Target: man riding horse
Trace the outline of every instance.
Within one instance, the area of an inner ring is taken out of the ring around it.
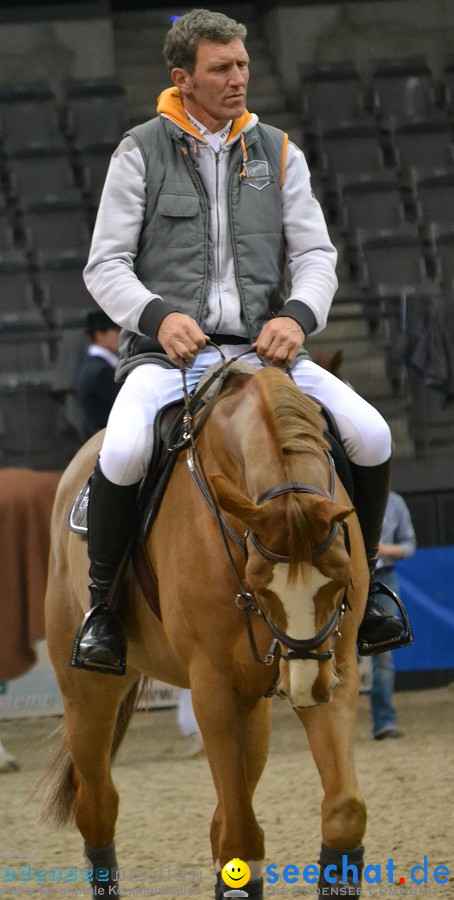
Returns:
[[[245,47],[246,27],[221,13],[197,9],[180,16],[169,29],[163,51],[173,84],[159,96],[157,117],[129,130],[113,155],[101,199],[84,281],[97,302],[122,329],[117,379],[126,380],[113,406],[97,466],[92,476],[88,516],[91,609],[78,636],[72,661],[75,666],[113,674],[124,672],[125,632],[120,618],[105,602],[134,530],[139,486],[147,471],[153,447],[153,424],[159,409],[182,396],[181,367],[185,365],[189,390],[216,359],[216,350],[206,342],[214,342],[228,358],[241,350],[253,365],[290,366],[296,386],[331,410],[352,469],[355,504],[362,530],[371,575],[374,570],[389,488],[391,464],[391,434],[381,415],[347,385],[314,363],[304,348],[305,337],[323,329],[337,285],[335,271],[336,257],[319,204],[311,191],[310,175],[304,155],[280,130],[262,123],[245,108],[250,61]],[[384,613],[371,591],[359,635],[359,647],[367,652],[402,633],[402,620]]]

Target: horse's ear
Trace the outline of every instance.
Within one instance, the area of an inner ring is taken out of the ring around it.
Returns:
[[[338,349],[333,355],[330,362],[330,367],[329,371],[338,377],[342,380],[341,376],[338,375],[338,372],[341,367],[343,363],[343,351]]]
[[[263,507],[258,506],[239,490],[235,483],[223,475],[212,475],[211,479],[217,498],[222,509],[232,514],[247,524],[256,524],[263,519]]]
[[[334,522],[343,520],[354,512],[354,506],[346,507],[330,499],[316,495],[308,495],[306,502],[309,509],[313,512],[315,519],[329,527],[331,527]]]

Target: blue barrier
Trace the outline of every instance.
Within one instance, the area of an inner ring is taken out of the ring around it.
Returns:
[[[415,641],[413,646],[400,649],[393,654],[396,672],[445,669],[454,669],[454,546],[418,549],[412,558],[400,561],[396,567],[401,589],[401,596],[407,610],[414,634]]]

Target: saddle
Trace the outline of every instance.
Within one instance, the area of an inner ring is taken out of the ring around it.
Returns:
[[[153,451],[147,475],[143,481],[140,493],[139,507],[141,514],[137,540],[141,543],[145,542],[157,513],[179,451],[186,445],[183,436],[185,427],[183,418],[184,404],[181,399],[163,407],[155,417]],[[77,496],[69,512],[68,523],[70,530],[86,537],[88,532],[87,516],[90,490],[90,476]]]

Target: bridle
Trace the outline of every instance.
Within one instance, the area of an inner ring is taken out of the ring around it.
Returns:
[[[242,613],[253,658],[258,663],[269,666],[274,662],[277,647],[280,643],[288,650],[287,654],[280,653],[283,660],[310,660],[323,661],[331,659],[334,654],[334,648],[319,653],[318,648],[333,634],[334,643],[340,636],[340,629],[348,602],[346,588],[336,608],[325,625],[314,637],[306,639],[293,638],[277,626],[272,620],[256,603],[252,594],[246,590],[235,563],[227,538],[230,537],[242,551],[247,563],[248,555],[247,541],[249,540],[262,557],[271,562],[289,564],[290,556],[278,554],[264,547],[253,530],[247,529],[242,537],[233,527],[219,508],[211,490],[196,447],[184,370],[182,370],[185,402],[185,437],[188,449],[187,465],[195,483],[217,521],[228,559],[239,589],[234,601]],[[335,488],[335,467],[331,455],[325,450],[329,466],[330,479],[329,492],[326,492],[314,485],[302,482],[286,482],[269,489],[258,497],[255,504],[260,505],[279,496],[294,493],[307,493],[314,494],[333,500]],[[274,638],[268,651],[263,660],[259,655],[250,618],[251,612],[266,623]],[[346,549],[350,555],[348,527],[346,521],[334,522],[326,539],[317,547],[312,550],[312,556],[317,557],[326,552],[334,541],[341,526],[343,530]]]
[[[333,658],[334,649],[322,652],[315,652],[320,645],[334,633],[335,640],[340,634],[340,628],[347,604],[346,590],[344,594],[325,626],[311,639],[295,639],[277,627],[270,617],[257,607],[253,600],[247,604],[249,609],[264,619],[275,638],[289,650],[288,654],[281,653],[281,657],[286,660],[298,659],[303,660],[311,659],[319,661]],[[263,493],[255,502],[259,505],[284,494],[295,493],[309,493],[333,499],[335,486],[335,470],[333,460],[329,453],[325,451],[328,459],[330,471],[330,489],[328,494],[314,485],[300,482],[290,482],[279,485]],[[312,558],[319,556],[328,550],[338,534],[339,527],[343,528],[345,541],[348,552],[350,552],[348,530],[346,521],[340,523],[334,522],[326,539],[317,547],[312,549]],[[260,555],[271,562],[288,564],[291,559],[287,556],[274,553],[262,545],[257,536],[252,530],[248,529],[245,534],[245,539],[250,538],[251,542]],[[241,606],[237,596],[237,605]]]

